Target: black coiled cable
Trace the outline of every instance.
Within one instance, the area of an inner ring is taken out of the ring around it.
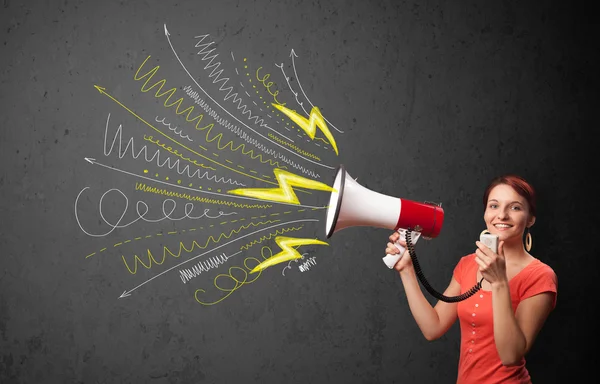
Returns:
[[[419,279],[428,292],[433,296],[438,299],[442,301],[450,303],[459,302],[464,300],[470,297],[480,290],[483,278],[468,291],[460,295],[451,297],[446,296],[436,291],[429,283],[425,277],[422,271],[418,261],[414,247],[411,240],[411,230],[412,229],[408,228],[405,234],[407,247],[413,263],[414,265],[415,271]]]

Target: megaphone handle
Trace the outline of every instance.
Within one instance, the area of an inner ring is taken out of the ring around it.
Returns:
[[[400,252],[399,254],[388,254],[382,258],[384,262],[389,269],[393,269],[395,265],[402,257],[406,249],[397,242],[393,243]],[[416,243],[421,233],[412,231],[411,237],[413,241],[413,244]],[[400,235],[400,240],[407,241],[405,236],[406,230],[404,229],[398,229],[397,231]]]

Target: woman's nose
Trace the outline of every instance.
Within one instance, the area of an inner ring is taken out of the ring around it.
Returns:
[[[498,217],[502,219],[504,219],[508,217],[508,213],[507,210],[500,210],[498,214]]]

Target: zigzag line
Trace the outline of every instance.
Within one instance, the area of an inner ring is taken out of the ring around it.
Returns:
[[[226,179],[223,177],[217,178],[217,175],[212,175],[206,170],[202,175],[200,169],[196,169],[192,174],[189,163],[182,168],[180,160],[185,160],[197,166],[214,170],[215,169],[185,157],[179,153],[172,153],[181,158],[174,161],[167,155],[165,160],[161,162],[161,154],[159,149],[149,158],[147,145],[144,145],[136,154],[134,147],[134,138],[131,137],[123,149],[123,128],[120,123],[109,149],[107,149],[108,124],[110,117],[109,113],[107,120],[104,141],[104,155],[109,156],[115,148],[115,143],[118,143],[118,156],[121,160],[129,151],[133,159],[136,159],[142,155],[145,161],[149,163],[155,162],[157,166],[162,168],[166,165],[168,169],[172,170],[176,167],[176,172],[181,175],[185,174],[190,178],[194,178],[210,180],[215,182],[228,184],[244,186],[244,184],[231,179]],[[147,140],[146,135],[143,139]]]
[[[241,204],[233,202],[197,196],[192,196],[186,193],[183,193],[171,191],[161,188],[147,186],[145,183],[136,182],[135,190],[144,192],[149,193],[153,193],[165,196],[171,197],[175,197],[191,201],[210,204],[224,205],[226,206],[238,208],[246,208],[250,209],[259,208],[264,209],[273,207],[269,204],[265,205],[256,204],[252,205],[246,204]]]
[[[188,281],[195,277],[199,276],[202,272],[206,272],[211,269],[216,269],[220,265],[224,264],[228,259],[227,255],[223,253],[223,254],[199,262],[190,269],[186,268],[179,271],[181,280],[184,284]]]
[[[204,246],[199,245],[195,240],[193,241],[190,249],[187,249],[181,241],[179,244],[179,249],[176,255],[165,246],[163,248],[163,254],[160,262],[154,258],[150,249],[147,249],[148,261],[148,266],[143,262],[138,255],[134,255],[134,267],[132,271],[124,255],[122,255],[122,259],[126,267],[131,274],[137,274],[138,263],[142,265],[145,269],[150,269],[154,263],[156,265],[162,265],[166,259],[167,253],[176,258],[180,258],[182,250],[190,254],[195,248],[206,249],[211,241],[216,244],[224,237],[228,239],[235,233],[239,233],[242,229],[246,229],[252,226],[256,226],[278,222],[280,220],[271,221],[269,220],[265,222],[251,223],[245,226],[243,225],[237,229],[231,230],[228,236],[222,232],[216,240],[213,236],[209,236]]]
[[[161,93],[162,88],[166,85],[166,80],[162,79],[156,82],[149,87],[147,85],[158,71],[161,66],[156,66],[142,76],[138,76],[140,71],[150,57],[149,55],[137,70],[134,76],[134,80],[138,81],[147,78],[141,87],[141,91],[145,93],[151,90],[155,87],[158,87],[154,95],[155,98],[160,98],[166,95],[168,95],[162,104],[167,108],[169,108],[176,105],[175,112],[177,115],[181,115],[185,114],[185,120],[188,122],[194,122],[196,119],[195,130],[202,130],[207,129],[211,130],[214,124],[212,123],[200,128],[199,126],[201,123],[204,116],[202,113],[193,118],[189,118],[194,110],[194,106],[190,106],[181,111],[179,110],[183,101],[183,97],[180,98],[168,105],[169,100],[173,97],[177,90],[175,87]],[[272,166],[279,167],[279,163],[270,159],[268,160],[263,160],[262,154],[255,155],[252,149],[244,153],[245,144],[240,144],[237,148],[233,149],[233,142],[230,142],[218,149],[225,148],[230,145],[232,151],[236,151],[240,148],[242,148],[242,153],[251,157],[253,160],[258,159],[262,163],[268,163]],[[220,143],[220,136],[219,138],[219,145]]]
[[[221,61],[213,63],[213,61],[220,55],[217,53],[212,56],[208,56],[217,49],[206,50],[215,42],[200,44],[209,36],[208,35],[197,36],[194,38],[201,38],[195,46],[197,48],[202,46],[202,49],[196,53],[199,55],[204,54],[201,58],[202,62],[208,60],[208,62],[203,69],[208,70],[212,67],[214,67],[208,76],[210,78],[214,77],[213,84],[222,82],[219,88],[220,91],[226,91],[227,93],[224,98],[225,101],[233,97],[232,104],[237,104],[236,108],[241,111],[241,115],[248,114],[248,119],[250,120],[254,119],[255,124],[259,124],[261,127],[265,126],[264,120],[257,115],[253,116],[251,111],[246,104],[242,105],[242,99],[238,97],[238,92],[233,92],[233,87],[231,86],[224,88],[230,79],[228,77],[220,78],[220,75],[225,71],[222,69],[218,69],[221,65]]]
[[[278,229],[273,233],[269,233],[269,235],[267,236],[263,236],[260,238],[240,247],[240,250],[246,250],[253,246],[253,245],[262,243],[264,240],[268,240],[272,238],[275,234],[275,236],[283,234],[287,232],[303,229],[303,225],[298,228],[293,228],[295,227],[288,228]]]
[[[304,155],[308,157],[314,158],[316,160],[320,161],[321,159],[317,156],[301,149],[295,145],[288,142],[282,139],[277,137],[274,135],[268,132],[268,136],[272,139],[295,150],[295,151]]]
[[[188,85],[183,88],[187,95],[194,100],[195,104],[199,105],[211,117],[219,124],[229,130],[248,143],[253,145],[265,153],[279,159],[305,174],[307,174],[315,178],[320,178],[320,175],[311,170],[306,168],[273,149],[268,148],[254,138],[250,137],[249,135],[236,125],[223,118],[204,101],[196,91],[193,90],[191,86]]]

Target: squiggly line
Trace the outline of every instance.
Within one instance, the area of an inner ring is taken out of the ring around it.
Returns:
[[[158,116],[156,116],[155,121],[161,123],[166,126],[167,126],[168,129],[174,132],[174,133],[182,138],[186,138],[187,139],[191,142],[193,142],[193,140],[187,135],[182,135],[182,129],[180,129],[178,133],[177,129],[178,127],[177,126],[173,128],[171,127],[171,123],[165,123],[165,120],[164,116],[163,119],[159,121],[158,118]]]
[[[140,66],[134,76],[134,80],[138,81],[147,78],[141,88],[141,91],[145,93],[151,90],[155,87],[158,87],[154,95],[155,98],[160,98],[166,95],[167,96],[163,103],[165,107],[169,108],[175,105],[175,113],[178,115],[184,115],[186,121],[193,123],[196,119],[195,129],[200,131],[208,129],[206,136],[206,141],[208,142],[208,134],[214,126],[214,122],[202,127],[199,127],[204,115],[199,113],[196,117],[190,118],[195,106],[190,106],[181,111],[178,109],[182,106],[183,99],[182,97],[168,104],[169,100],[174,96],[177,90],[175,87],[161,93],[162,88],[166,85],[166,80],[162,79],[147,87],[148,84],[159,70],[160,66],[156,66],[142,76],[138,76],[139,72],[144,66],[146,62],[150,57],[149,55]],[[256,161],[257,157],[261,163],[270,163],[271,166],[275,165],[271,159],[262,161],[262,155],[254,155],[253,149],[245,152],[244,153],[245,145],[241,144],[234,149],[233,147],[234,143],[230,141],[218,149],[222,149],[228,146],[233,153],[242,147],[241,153]],[[222,134],[219,134],[214,137],[218,137],[218,144],[220,145]]]
[[[274,91],[276,92],[271,92],[271,87],[276,84],[272,81],[267,82],[271,75],[269,73],[264,76],[261,79],[259,76],[259,72],[262,68],[262,66],[256,70],[256,80],[260,82],[267,91],[273,98],[274,102],[285,107],[286,103],[282,103],[276,99],[279,94],[279,90]]]
[[[247,250],[254,245],[262,243],[265,240],[269,240],[275,236],[283,234],[287,232],[299,230],[303,228],[303,226],[299,226],[301,227],[295,228],[296,227],[278,229],[273,233],[269,233],[268,235],[260,237],[258,240],[255,240],[240,247],[240,250]]]
[[[319,157],[315,155],[305,151],[290,143],[284,141],[276,137],[270,133],[269,132],[269,137],[281,143],[282,144],[294,149],[295,150],[302,154],[306,156],[311,157],[319,161],[321,160]]]
[[[133,241],[145,240],[150,238],[163,236],[163,233],[157,233],[154,235],[150,234],[148,235],[135,237],[133,240],[129,239],[113,244],[113,248],[119,247],[119,246],[127,244]],[[174,235],[182,233],[191,232],[198,230],[203,230],[205,227],[200,227],[198,228],[192,228],[185,230],[175,231],[171,231],[167,232],[167,235]],[[90,254],[85,257],[86,259],[95,255],[98,253],[101,253],[109,249],[106,247],[98,251]],[[230,223],[234,223],[240,221],[245,221],[245,218],[242,218],[238,220],[232,220],[228,222],[221,222],[220,225],[222,225]],[[221,215],[215,217],[211,217],[207,215],[208,218],[214,219],[220,217]],[[225,215],[238,214],[234,212],[235,213],[222,214]],[[258,219],[258,217],[252,217],[251,220]],[[259,218],[265,218],[266,216],[265,214]],[[210,228],[214,227],[214,225],[209,225]],[[221,214],[223,212],[218,212]]]
[[[283,276],[285,276],[285,270],[290,269],[291,269],[290,263],[291,264],[293,262],[298,263],[298,260],[300,259],[293,259],[288,262],[287,266],[283,268],[282,273]],[[304,253],[303,255],[302,253],[301,259],[304,259],[308,254],[309,253]]]
[[[199,40],[194,47],[201,48],[197,53],[201,58],[202,61],[208,61],[203,69],[206,70],[210,70],[208,77],[211,79],[213,84],[221,83],[218,90],[226,93],[223,99],[224,101],[231,100],[237,110],[241,111],[241,115],[247,115],[247,120],[252,120],[261,127],[265,127],[272,130],[274,130],[264,122],[264,119],[258,115],[253,115],[251,110],[246,104],[242,104],[243,102],[242,98],[238,97],[238,93],[233,91],[233,86],[226,86],[230,79],[227,77],[221,77],[225,69],[219,69],[221,62],[216,60],[219,55],[218,52],[211,56],[211,54],[217,49],[215,48],[209,49],[215,42],[201,43],[209,36],[208,34],[194,37]]]
[[[301,272],[304,272],[310,270],[311,267],[315,265],[316,265],[315,257],[313,256],[306,261],[304,262],[298,267]]]
[[[189,157],[185,157],[176,149],[172,147],[160,142],[159,139],[154,140],[154,136],[149,136],[144,134],[144,140],[150,142],[172,154],[178,157],[183,160],[187,161],[197,166],[213,170],[217,170],[215,168],[208,166],[198,162],[197,160],[193,160]],[[133,138],[129,141],[133,142]]]
[[[150,193],[158,194],[171,197],[175,197],[192,201],[209,204],[225,205],[230,207],[251,209],[256,208],[260,208],[264,209],[273,207],[272,205],[266,204],[243,204],[217,199],[196,196],[192,196],[186,193],[182,193],[171,191],[161,188],[147,186],[146,184],[136,182],[135,190]]]
[[[300,213],[306,211],[306,209],[300,209],[296,211],[291,211],[277,212],[256,216],[252,216],[248,218],[244,218],[234,219],[227,222],[223,222],[219,224],[224,224],[240,222],[248,220],[256,220],[283,215],[291,214],[296,213]],[[171,231],[166,234],[171,235],[201,230],[204,230],[205,228],[201,226],[201,227],[185,229],[178,231]],[[237,212],[225,213],[219,210],[219,216],[212,217],[207,214],[209,210],[206,208],[204,212],[207,217],[211,219],[215,219],[219,217],[237,214]],[[163,233],[158,233],[152,236],[152,234],[136,237],[133,241],[139,241],[139,240],[152,238],[155,236],[163,236]],[[120,246],[131,242],[132,240],[128,239],[114,244],[113,249]],[[93,256],[98,253],[102,253],[108,249],[106,246],[97,252],[94,252],[86,256],[86,258]],[[212,224],[208,226],[211,228],[215,226]]]
[[[317,239],[297,238],[278,236],[275,241],[282,251],[268,259],[262,262],[252,270],[249,272],[252,274],[263,270],[277,264],[294,259],[301,259],[302,257],[296,249],[299,246],[315,244],[324,245],[328,245],[328,243]]]
[[[299,87],[303,95],[312,107],[314,108],[314,104],[309,100],[301,85],[296,69],[294,57],[298,57],[293,49],[292,48],[290,55],[292,63],[292,65],[295,77]],[[343,132],[338,129],[326,119],[325,119],[332,127],[338,131],[338,132],[343,133]]]
[[[118,100],[108,93],[107,93],[105,88],[95,85],[95,88],[103,95],[108,97],[120,106],[126,110],[142,122],[160,134],[196,155],[201,157],[225,168],[237,173],[259,180],[268,183],[272,183],[269,181],[263,180],[253,175],[247,174],[223,164],[222,164],[215,160],[207,157],[177,141],[155,127],[137,114]]]
[[[154,96],[156,98],[160,98],[167,95],[166,99],[164,100],[163,105],[167,108],[175,106],[175,113],[178,115],[186,114],[186,121],[191,122],[197,121],[195,127],[197,130],[204,117],[204,114],[199,114],[195,117],[190,119],[191,114],[194,110],[194,106],[190,106],[180,111],[180,106],[182,108],[183,98],[180,98],[175,101],[168,104],[170,99],[174,96],[177,90],[176,88],[171,88],[161,93],[162,88],[166,86],[166,79],[160,79],[148,87],[149,83],[160,68],[160,66],[156,66],[146,73],[140,76],[138,75],[151,56],[148,56],[138,68],[133,78],[136,82],[146,78],[141,87],[141,91],[144,93],[148,92],[157,86]]]
[[[199,165],[196,160],[193,160],[188,157],[184,157],[183,155],[179,153],[177,149],[173,149],[173,148],[163,143],[161,143],[159,139],[154,140],[153,136],[144,135],[144,140],[148,141],[154,144],[179,157],[184,160],[188,161],[195,165]],[[232,178],[227,179],[224,177],[217,178],[216,175],[205,177],[210,173],[206,172],[201,176],[198,169],[191,177],[197,174],[199,178],[206,178],[207,180],[211,180],[218,183],[225,183],[237,185],[246,185],[240,182],[230,179]],[[199,164],[206,168],[215,170],[215,168],[210,167]],[[189,165],[188,167],[188,176],[189,174]],[[159,167],[163,166],[159,164]]]
[[[204,272],[207,272],[211,269],[215,269],[224,264],[230,258],[236,254],[228,256],[224,253],[219,255],[208,259],[204,261],[201,261],[192,267],[179,270],[181,280],[184,284],[193,278],[199,276]]]
[[[230,241],[226,242],[207,251],[203,252],[164,270],[133,288],[128,290],[124,290],[122,294],[119,297],[119,299],[131,296],[132,292],[138,289],[156,279],[168,273],[174,269],[179,268],[184,264],[191,262],[197,259],[235,242],[237,242],[244,238],[252,236],[257,233],[260,232],[284,225],[288,225],[297,222],[307,222],[309,221],[316,222],[320,221],[316,219],[301,219],[277,224],[264,228],[239,236]]]
[[[239,150],[243,154],[248,156],[252,159],[257,159],[263,164],[267,163],[272,166],[279,167],[279,162],[269,159],[263,160],[262,154],[254,154],[254,151],[251,149],[246,151],[246,145],[243,143],[234,148],[233,145],[234,145],[233,141],[228,141],[225,145],[221,145],[221,139],[223,138],[223,134],[219,132],[211,138],[209,136],[214,126],[210,126],[209,128],[205,127],[197,129],[200,131],[207,129],[205,136],[205,142],[210,143],[217,140],[216,146],[220,150],[227,149],[225,148],[229,147],[231,152],[235,152]]]
[[[254,257],[248,257],[244,259],[243,264],[246,269],[237,266],[229,268],[228,274],[220,274],[215,277],[212,284],[219,290],[223,292],[228,292],[225,296],[213,302],[206,302],[199,299],[199,293],[205,293],[206,291],[200,288],[195,291],[194,298],[198,303],[206,306],[218,304],[224,300],[232,294],[238,289],[247,284],[249,284],[257,280],[262,274],[262,270],[258,271],[253,279],[248,281],[248,272],[256,267],[247,266],[249,261],[256,262],[257,267],[262,262]],[[224,288],[219,285],[218,279],[229,278],[234,284],[232,288]],[[270,248],[264,245],[261,251],[261,255],[265,261],[272,256],[272,252]],[[238,278],[234,277],[232,271],[241,271],[242,275],[242,278]],[[268,252],[269,256],[264,256]]]
[[[195,103],[205,110],[206,113],[211,117],[220,125],[229,130],[248,143],[253,145],[265,153],[278,159],[279,159],[304,173],[316,178],[320,178],[319,174],[295,162],[276,150],[268,148],[256,139],[250,136],[244,131],[236,125],[223,118],[204,101],[196,91],[193,90],[191,86],[187,85],[183,89],[189,97],[193,99]]]
[[[181,241],[179,244],[179,251],[175,254],[166,246],[163,247],[163,253],[162,258],[159,262],[155,259],[150,249],[147,249],[148,262],[147,266],[138,255],[134,255],[134,262],[133,271],[130,267],[124,255],[122,255],[122,259],[128,271],[132,274],[137,274],[138,264],[141,264],[144,268],[149,269],[151,268],[153,264],[158,265],[162,265],[166,259],[168,254],[175,258],[180,258],[182,251],[190,253],[197,248],[204,249],[208,247],[211,242],[215,244],[219,243],[223,237],[229,239],[232,235],[240,232],[241,230],[249,228],[251,226],[256,226],[278,222],[279,220],[268,220],[264,222],[250,223],[247,225],[242,225],[237,229],[231,230],[229,234],[221,233],[216,240],[211,234],[207,239],[205,245],[199,245],[194,239],[189,250]]]
[[[165,35],[167,39],[173,53],[183,69],[190,78],[194,83],[206,96],[226,113],[228,114],[239,123],[245,127],[249,129],[258,135],[268,140],[270,140],[265,137],[258,132],[254,130],[243,122],[238,119],[225,108],[223,107],[208,94],[200,85],[187,69],[179,57],[170,39],[170,35],[165,24]],[[300,155],[296,154],[298,156],[308,161],[323,167],[331,169],[334,169],[334,167],[315,162],[313,160],[305,158]],[[290,152],[295,153],[287,148],[283,147],[276,143],[273,143]]]
[[[171,153],[181,158],[174,161],[169,157],[161,162],[161,153],[158,149],[150,158],[148,154],[148,149],[146,145],[140,148],[137,154],[134,148],[135,140],[131,137],[123,149],[123,127],[121,123],[116,131],[109,149],[108,146],[108,129],[111,114],[109,112],[106,122],[104,140],[104,156],[110,156],[115,148],[117,142],[118,146],[117,152],[119,159],[123,159],[127,153],[130,153],[133,159],[138,159],[143,153],[143,159],[148,163],[154,162],[160,168],[166,167],[171,170],[175,169],[177,173],[181,175],[185,174],[187,177],[192,178],[204,179],[218,183],[222,183],[236,185],[246,185],[237,181],[223,177],[217,178],[217,175],[212,175],[207,171],[201,174],[201,170],[197,169],[192,174],[189,165],[185,165],[182,169],[180,159],[187,161],[199,167],[206,168],[214,170],[215,168],[210,167],[182,155],[176,150],[171,149]],[[144,139],[158,145],[158,140],[154,141],[148,140],[146,135],[144,135]],[[162,148],[166,150],[171,147]],[[148,136],[149,139],[154,137]]]
[[[79,219],[78,212],[78,205],[79,199],[82,193],[90,187],[84,187],[79,193],[75,202],[75,218],[81,230],[86,234],[93,237],[101,237],[106,236],[118,228],[124,228],[131,225],[140,220],[153,223],[159,222],[165,219],[176,221],[187,219],[199,219],[205,217],[209,209],[205,209],[201,215],[196,217],[190,216],[194,209],[194,204],[190,203],[186,203],[184,207],[185,214],[181,217],[171,217],[176,208],[177,204],[173,199],[164,199],[162,206],[162,211],[163,217],[156,219],[149,219],[145,217],[149,211],[148,205],[142,201],[137,201],[136,206],[136,213],[138,217],[132,221],[126,224],[120,224],[128,210],[129,206],[129,200],[123,192],[116,188],[110,189],[103,193],[99,201],[99,205],[98,209],[101,218],[111,229],[107,232],[103,234],[92,234],[84,229]],[[103,206],[105,196],[114,191],[118,192],[125,200],[125,207],[115,223],[108,221],[105,216]],[[170,210],[166,209],[167,202],[172,204]],[[218,218],[224,214],[220,211]],[[139,210],[143,208],[143,213]]]

